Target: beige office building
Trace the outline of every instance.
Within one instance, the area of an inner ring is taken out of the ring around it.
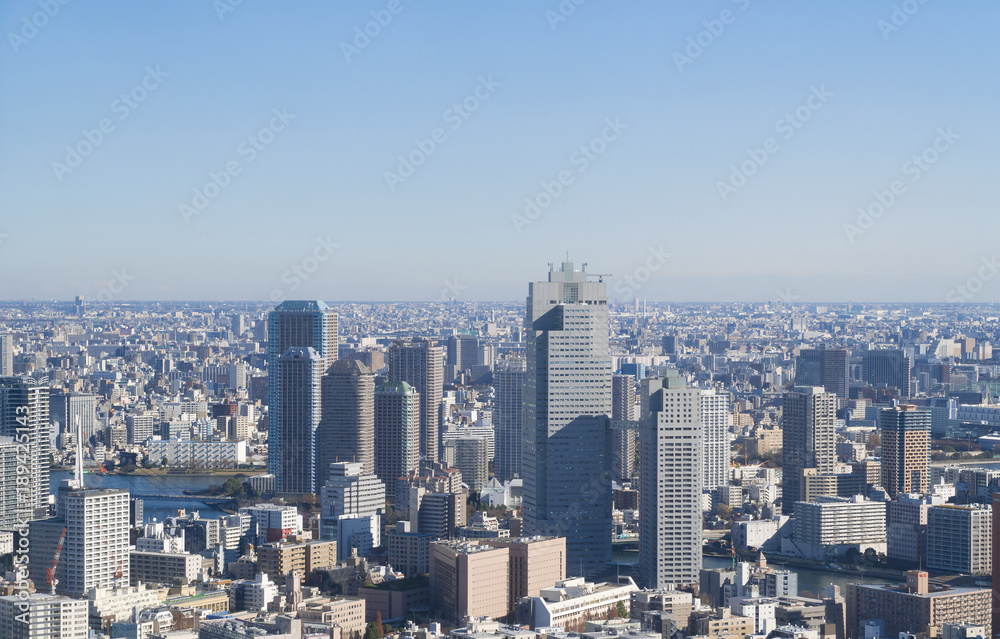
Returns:
[[[433,605],[444,618],[458,623],[468,616],[499,618],[509,614],[511,607],[509,587],[502,587],[501,584],[510,584],[510,548],[487,544],[486,540],[464,540],[460,541],[440,541],[430,544],[430,586]]]

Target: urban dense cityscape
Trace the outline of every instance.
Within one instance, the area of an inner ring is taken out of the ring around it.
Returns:
[[[280,303],[8,302],[0,305],[0,461],[0,542],[6,569],[0,615],[6,637],[23,621],[56,637],[440,637],[752,637],[991,636],[993,505],[1000,502],[999,363],[991,345],[1000,339],[1000,316],[992,307],[844,304],[609,304],[605,279],[568,260],[527,285],[526,303],[344,303],[292,299]]]
[[[989,1],[546,0],[515,2],[380,0],[328,2],[4,0],[0,7],[0,342],[0,639],[1000,639],[1000,455],[1000,267],[995,238],[996,167],[1000,4]]]

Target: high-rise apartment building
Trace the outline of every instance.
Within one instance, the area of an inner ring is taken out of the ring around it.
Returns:
[[[323,301],[285,301],[269,313],[266,326],[268,362],[268,472],[275,475],[279,491],[283,488],[280,467],[283,459],[282,450],[282,417],[282,383],[278,360],[290,348],[296,347],[301,348],[311,347],[320,358],[323,373],[337,360],[338,316]]]
[[[451,438],[445,441],[445,449],[444,462],[447,466],[455,468],[461,471],[463,480],[472,492],[480,492],[489,478],[488,468],[489,464],[487,439],[483,436],[469,435]]]
[[[374,403],[375,377],[368,367],[356,360],[339,360],[328,369],[322,380],[322,415],[318,438],[319,442],[318,461],[320,470],[325,473],[333,462],[357,462],[362,464],[363,472],[371,475],[374,471]],[[327,478],[321,477],[321,485]]]
[[[8,332],[0,332],[0,377],[4,377],[13,376],[13,335]]]
[[[710,491],[729,484],[731,453],[729,430],[729,399],[728,394],[717,393],[714,389],[705,389],[700,391],[701,422],[703,427],[704,457],[703,490]]]
[[[588,281],[586,271],[576,270],[571,262],[564,262],[559,270],[550,269],[547,282],[529,282],[525,321],[526,355],[526,380],[524,395],[522,466],[525,522],[527,534],[567,537],[568,570],[592,575],[609,563],[611,558],[610,535],[611,521],[610,432],[607,421],[612,411],[612,368],[609,350],[609,319],[605,283]]]
[[[419,339],[411,341],[401,341],[394,344],[389,348],[388,379],[393,382],[407,382],[420,397],[419,426],[419,457],[435,462],[439,456],[439,420],[440,408],[443,392],[443,377],[444,349],[433,341]]]
[[[524,358],[498,359],[494,373],[495,403],[494,417],[495,437],[495,458],[494,465],[495,475],[499,481],[505,482],[521,476],[522,424],[522,398],[526,372]]]
[[[621,429],[612,434],[612,469],[615,479],[622,481],[630,481],[635,473],[636,459],[637,431],[630,429]],[[613,420],[635,421],[635,378],[631,375],[614,374],[612,378],[612,411],[611,416]]]
[[[374,394],[374,449],[375,473],[387,489],[395,493],[399,480],[417,467],[419,462],[420,396],[411,385],[405,382],[390,382],[382,385]]]
[[[0,530],[9,530],[26,519],[30,519],[33,513],[32,509],[23,507],[19,498],[19,488],[28,488],[18,486],[18,453],[22,451],[14,438],[10,436],[0,436]]]
[[[881,485],[891,497],[901,493],[926,493],[929,485],[929,467],[931,420],[930,411],[905,404],[882,410],[880,421],[881,445]]]
[[[90,589],[96,587],[112,587],[129,584],[130,576],[129,545],[129,491],[114,489],[71,489],[61,488],[57,496],[60,515],[56,518],[31,521],[30,528],[29,575],[41,591],[49,588],[48,570],[52,570],[56,582],[55,593],[84,598]],[[60,539],[65,539],[58,562],[54,562]]]
[[[645,586],[651,588],[698,583],[702,562],[702,519],[701,508],[704,449],[704,430],[701,420],[702,395],[700,390],[688,388],[683,379],[671,370],[672,375],[659,379],[643,380],[639,440],[639,510],[640,516],[639,567]]]
[[[86,639],[89,635],[89,601],[35,592],[22,597],[15,595],[0,597],[0,637],[7,639]]]
[[[318,468],[317,439],[322,407],[321,388],[322,376],[325,369],[324,358],[311,347],[291,347],[278,359],[277,370],[280,380],[281,428],[279,434],[281,446],[277,453],[278,461],[276,477],[276,488],[278,492],[297,493],[316,493],[319,487],[318,480],[326,475],[326,469]],[[269,458],[275,454],[269,452]]]
[[[11,436],[20,446],[27,446],[26,465],[18,470],[18,479],[27,477],[27,485],[21,483],[18,491],[23,508],[43,511],[48,503],[51,430],[49,415],[49,387],[27,377],[0,377],[0,436]]]
[[[929,507],[927,511],[927,567],[932,570],[950,573],[960,573],[976,575],[992,574],[992,510],[990,505],[984,506],[980,504],[966,505],[943,504]]]
[[[847,349],[827,349],[822,347],[817,349],[802,349],[796,363],[795,386],[823,386],[827,393],[832,393],[843,399],[847,399],[849,390],[849,355]]]
[[[822,387],[795,386],[792,391],[784,395],[782,413],[783,466],[782,481],[782,510],[784,514],[793,515],[795,502],[801,499],[802,470],[808,468],[815,468],[820,473],[832,473],[836,462],[834,426],[837,400],[835,395],[824,391]]]
[[[886,386],[896,388],[902,396],[909,396],[910,392],[911,364],[910,357],[902,349],[878,349],[865,352],[863,360],[863,370],[864,380],[869,384],[875,386]]]
[[[337,462],[330,465],[328,479],[322,488],[321,499],[321,531],[323,539],[336,539],[339,560],[348,557],[352,548],[357,548],[362,554],[374,547],[381,545],[381,520],[386,504],[386,486],[372,473],[366,472],[361,462]]]

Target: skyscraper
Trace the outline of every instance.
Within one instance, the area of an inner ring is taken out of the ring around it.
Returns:
[[[352,547],[364,552],[381,545],[381,518],[386,506],[386,487],[375,475],[365,471],[361,462],[335,462],[330,467],[328,480],[322,488],[321,501],[321,534],[323,539],[338,539],[338,559],[349,557]]]
[[[703,394],[697,389],[690,389],[673,370],[670,375],[661,380],[649,379],[643,381],[642,404],[639,435],[639,511],[640,515],[639,567],[645,586],[651,588],[698,583],[702,563],[702,521],[701,508],[704,444],[704,428],[701,422]]]
[[[796,363],[795,386],[823,386],[827,392],[836,394],[840,398],[847,399],[849,390],[849,358],[847,349],[828,349],[821,347],[817,349],[802,349]]]
[[[494,371],[495,405],[494,419],[495,429],[495,474],[498,480],[505,482],[521,475],[522,409],[523,386],[525,382],[525,360],[520,358],[498,360]]]
[[[325,369],[324,358],[311,347],[290,347],[278,360],[277,367],[280,391],[279,398],[282,409],[281,428],[279,435],[282,445],[279,451],[276,478],[276,488],[277,492],[300,493],[315,493],[320,489],[319,479],[326,476],[328,470],[318,468],[317,436],[320,423],[322,406],[321,387],[322,376]]]
[[[547,282],[529,282],[525,319],[526,347],[526,383],[524,389],[524,434],[522,453],[525,525],[528,534],[567,537],[568,571],[594,574],[611,561],[610,431],[607,425],[612,409],[612,369],[609,351],[609,319],[605,283],[588,281],[587,274],[565,261],[559,270],[550,269]]]
[[[795,386],[793,391],[785,394],[783,399],[782,436],[783,449],[782,476],[782,512],[792,516],[795,502],[799,500],[801,493],[802,471],[806,468],[815,468],[821,473],[832,473],[836,462],[834,426],[837,400],[834,394],[825,392],[822,387]]]
[[[637,431],[629,429],[621,429],[612,434],[612,466],[614,478],[623,481],[630,481],[635,473]],[[631,375],[614,374],[612,380],[612,419],[616,420],[635,421],[635,378]]]
[[[374,406],[375,376],[364,364],[356,360],[339,360],[328,369],[322,380],[322,418],[319,429],[318,466],[322,474],[319,486],[326,482],[326,475],[332,462],[360,462],[365,475],[374,473]]]
[[[389,348],[388,379],[393,382],[407,382],[420,397],[419,428],[419,457],[433,461],[439,460],[439,439],[438,426],[440,407],[443,394],[443,377],[444,349],[431,340],[419,339],[411,341],[399,341]]]
[[[896,388],[902,396],[909,396],[911,368],[910,359],[902,349],[880,349],[866,351],[863,360],[863,369],[865,382],[874,386],[887,386]]]
[[[85,600],[75,599],[36,592],[22,597],[15,595],[0,597],[0,635],[6,639],[35,639],[41,637],[48,639],[87,639],[90,632],[88,621],[89,603]]]
[[[719,394],[713,389],[700,390],[700,416],[703,427],[704,455],[703,489],[707,491],[715,490],[719,486],[728,485],[729,481],[731,454],[729,431],[728,409],[729,401],[728,394]]]
[[[49,415],[49,388],[29,377],[0,377],[0,436],[12,436],[17,443],[28,447],[27,462],[24,469],[26,473],[19,472],[19,478],[27,475],[28,483],[26,488],[22,485],[18,491],[25,509],[44,509],[48,501],[51,434]]]
[[[7,377],[13,375],[13,335],[8,332],[0,332],[0,377]]]
[[[929,467],[931,416],[930,411],[906,404],[882,410],[880,422],[881,446],[881,468],[882,486],[891,497],[901,493],[923,493],[929,489]]]
[[[407,382],[391,382],[382,385],[375,393],[374,414],[375,473],[385,486],[392,494],[396,494],[399,479],[418,466],[419,458],[419,429],[420,395]]]
[[[7,436],[0,436],[0,530],[9,530],[26,519],[30,519],[32,515],[32,509],[25,509],[20,502],[18,492],[19,487],[17,483],[18,475],[18,458],[19,446],[13,437]]]
[[[50,421],[54,424],[58,423],[60,432],[76,432],[76,421],[79,417],[84,439],[87,440],[95,434],[96,428],[96,412],[98,401],[97,395],[83,393],[56,393],[50,395],[49,403]]]
[[[327,370],[337,358],[338,327],[337,316],[323,301],[285,301],[269,313],[267,326],[268,355],[268,471],[275,475],[280,489],[281,482],[279,466],[282,458],[282,409],[281,396],[282,390],[278,359],[291,347],[311,347],[320,356],[323,371]]]

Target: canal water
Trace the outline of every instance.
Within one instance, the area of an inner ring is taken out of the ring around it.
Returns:
[[[145,476],[119,475],[101,475],[89,473],[84,476],[84,486],[95,488],[129,489],[130,493],[145,495],[165,494],[170,495],[183,494],[184,490],[196,491],[205,489],[213,485],[221,485],[230,476],[196,475],[167,475]],[[217,507],[196,501],[185,500],[181,501],[165,498],[145,498],[143,505],[144,520],[148,522],[154,519],[161,521],[167,517],[176,515],[178,509],[184,509],[189,512],[197,510],[202,518],[218,518],[225,513]],[[55,492],[63,479],[72,479],[73,471],[53,470],[50,473],[50,489]]]

